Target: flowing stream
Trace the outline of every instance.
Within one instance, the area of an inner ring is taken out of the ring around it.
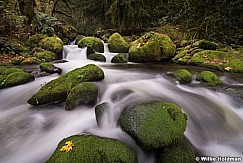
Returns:
[[[41,163],[46,161],[55,149],[59,141],[68,136],[81,133],[89,133],[97,135],[119,139],[135,149],[138,155],[140,163],[152,163],[156,161],[153,155],[142,150],[129,135],[123,132],[117,124],[118,118],[124,107],[137,103],[155,101],[169,101],[178,104],[188,116],[187,128],[185,135],[199,154],[206,156],[228,156],[243,157],[243,105],[242,99],[236,100],[222,91],[214,91],[200,86],[200,83],[194,81],[189,85],[181,85],[166,75],[178,67],[169,65],[152,65],[128,63],[129,64],[114,64],[110,63],[111,58],[117,53],[110,53],[105,43],[105,50],[104,54],[108,61],[104,63],[87,60],[86,53],[86,49],[81,49],[74,45],[68,45],[64,46],[63,57],[70,62],[54,64],[62,69],[64,73],[74,69],[91,63],[96,64],[102,68],[105,74],[105,80],[96,83],[100,89],[100,95],[97,103],[108,102],[112,109],[104,115],[101,127],[99,129],[96,123],[94,107],[87,107],[81,106],[72,111],[65,111],[64,107],[64,103],[58,103],[39,106],[32,106],[27,104],[27,100],[35,93],[39,90],[42,85],[58,77],[57,74],[38,78],[34,81],[26,84],[0,90],[0,163]],[[225,76],[221,73],[221,79],[225,85],[243,87],[242,75],[239,81],[229,76]],[[113,95],[123,90],[130,90],[132,93],[124,97],[122,96],[117,100],[112,100]]]

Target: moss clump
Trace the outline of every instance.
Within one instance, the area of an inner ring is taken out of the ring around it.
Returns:
[[[218,45],[215,43],[210,41],[204,40],[198,40],[200,41],[196,41],[192,46],[193,47],[195,47],[206,50],[216,50],[216,49]]]
[[[157,160],[158,163],[180,163],[178,162],[185,163],[191,163],[195,162],[195,154],[186,138],[183,138],[180,142],[174,145],[166,147],[162,150],[159,153]]]
[[[123,53],[120,53],[118,54],[112,58],[111,63],[127,63],[128,62],[127,58],[127,54]]]
[[[72,110],[79,105],[91,105],[91,106],[95,105],[96,102],[98,97],[98,88],[94,83],[88,82],[84,82],[82,83],[77,85],[73,87],[67,98],[65,106],[66,111],[67,110]]]
[[[86,37],[83,35],[77,35],[76,37],[75,44],[78,45],[78,42],[82,39]]]
[[[137,63],[146,62],[153,62],[166,60],[171,59],[174,55],[176,46],[172,42],[170,38],[166,35],[152,32],[150,32],[148,33],[136,40],[131,43],[131,47],[129,49],[129,61],[134,62],[139,62]]]
[[[42,71],[53,74],[54,73],[59,73],[59,74],[63,71],[59,68],[55,67],[52,63],[46,62],[45,63],[41,63],[39,66],[41,70]]]
[[[177,80],[182,84],[186,84],[191,82],[192,80],[192,75],[188,70],[184,69],[179,69],[181,70],[177,70],[174,74],[174,76],[176,79]]]
[[[32,48],[33,47],[34,47],[39,44],[39,42],[43,39],[47,37],[47,35],[40,34],[37,34],[30,36],[28,40]]]
[[[120,118],[119,122],[123,130],[127,132],[130,135],[136,140],[138,144],[147,149],[157,148],[161,148],[167,146],[177,143],[181,139],[186,128],[186,118],[185,114],[181,111],[180,107],[172,103],[166,102],[156,102],[152,103],[149,103],[136,105],[132,107],[127,108],[122,114]]]
[[[104,56],[101,54],[91,53],[93,54],[88,55],[88,57],[87,58],[91,60],[102,62],[106,62],[106,60],[105,56]]]
[[[214,73],[210,71],[203,71],[197,76],[196,80],[206,83],[206,84],[215,85],[219,84],[221,81],[218,76]]]
[[[45,62],[53,61],[53,60],[57,59],[57,56],[54,52],[50,51],[44,51],[42,52],[38,52],[33,55],[35,57],[38,59],[39,59]]]
[[[10,87],[18,85],[27,83],[28,82],[33,81],[35,79],[34,76],[28,73],[24,72],[15,72],[10,74],[6,77],[4,85],[4,87]]]
[[[81,39],[78,43],[78,47],[82,48],[85,47],[90,47],[97,52],[103,53],[104,52],[104,48],[102,40],[96,37],[85,37]]]
[[[129,49],[129,45],[119,33],[114,33],[109,37],[108,42],[108,46],[110,51],[116,53],[127,53]]]
[[[57,54],[60,54],[58,53],[62,52],[62,50],[64,45],[63,41],[58,37],[55,36],[51,37],[47,37],[41,40],[39,44],[40,47],[46,50],[52,51],[53,52]]]
[[[241,59],[234,59],[230,61],[226,64],[225,63],[225,68],[223,68],[227,71],[234,72],[243,72],[243,58]]]
[[[72,88],[76,85],[83,82],[92,81],[99,81],[104,79],[104,73],[102,69],[101,69],[97,66],[93,64],[90,64],[85,66],[71,71],[61,76],[60,77],[49,82],[45,85],[34,95],[28,100],[28,103],[32,105],[38,105],[59,101],[65,101]]]
[[[71,25],[67,24],[63,24],[61,25],[63,36],[69,40],[69,41],[73,41],[76,37],[77,36],[77,32],[76,28]]]
[[[75,135],[70,137],[69,137],[62,140],[58,145],[56,149],[52,155],[46,163],[63,163],[72,162],[76,163],[80,162],[85,163],[103,163],[101,162],[108,163],[122,162],[125,163],[134,163],[138,162],[138,160],[135,152],[123,143],[117,140],[109,138],[103,138],[95,136],[87,135]],[[74,145],[71,151],[67,152],[61,152],[60,149],[64,146],[65,146],[67,141],[71,141],[75,144]]]
[[[109,104],[106,102],[103,103],[98,105],[95,107],[95,109],[96,121],[98,126],[101,127],[102,119],[102,118],[104,114],[109,108]]]

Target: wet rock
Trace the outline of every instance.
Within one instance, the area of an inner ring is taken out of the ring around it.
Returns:
[[[101,54],[91,53],[93,54],[88,55],[88,57],[87,58],[91,60],[102,62],[106,62],[106,60],[105,56],[104,56]]]
[[[146,149],[162,148],[176,143],[180,141],[186,128],[186,118],[185,114],[181,111],[180,107],[172,103],[166,102],[156,102],[152,103],[140,104],[131,107],[126,108],[122,114],[119,120],[119,124],[121,125],[121,128],[134,138],[138,144]]]
[[[103,102],[105,103],[102,103],[96,106],[95,109],[96,121],[98,126],[101,127],[102,119],[103,116],[105,112],[107,112],[109,108],[109,104],[107,102]]]
[[[127,63],[128,62],[127,58],[127,54],[123,53],[120,53],[118,54],[112,58],[111,63]]]
[[[42,62],[39,66],[42,72],[43,71],[51,74],[56,73],[61,74],[62,70],[59,68],[55,66],[51,63],[47,62],[43,63]]]
[[[58,101],[65,101],[72,88],[78,84],[83,82],[94,81],[99,81],[104,79],[104,73],[102,69],[101,69],[97,66],[93,64],[90,64],[85,66],[71,71],[63,75],[58,78],[53,80],[42,86],[40,90],[28,100],[28,103],[32,105],[38,105],[55,102]]]
[[[77,85],[73,87],[67,97],[66,103],[65,105],[65,109],[68,110],[72,110],[76,107],[80,105],[88,105],[92,106],[95,105],[98,98],[98,88],[94,83],[88,82],[84,82],[82,83]]]
[[[181,70],[177,70],[174,74],[175,79],[177,80],[182,84],[186,84],[191,83],[192,79],[192,75],[188,70],[184,69],[179,69]]]
[[[78,43],[78,47],[82,48],[86,47],[90,47],[95,51],[101,53],[105,52],[104,51],[104,48],[102,40],[96,37],[85,37],[81,39]]]
[[[74,162],[78,162],[89,163],[96,162],[102,163],[100,162],[109,163],[119,162],[130,163],[134,163],[138,162],[137,156],[135,152],[130,148],[126,145],[118,140],[113,139],[109,138],[105,138],[89,135],[74,135],[69,137],[62,140],[58,145],[56,149],[52,155],[47,161],[46,163],[53,163],[57,162],[61,163]],[[72,141],[73,145],[71,150],[67,152],[63,152],[59,150],[63,147],[67,145],[66,142],[68,141]]]

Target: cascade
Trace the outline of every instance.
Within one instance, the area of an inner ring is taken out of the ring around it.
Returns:
[[[111,108],[103,117],[101,128],[97,127],[94,111],[94,107],[81,106],[72,111],[65,111],[63,103],[38,106],[32,106],[27,104],[27,100],[40,89],[42,85],[58,77],[56,74],[49,76],[38,78],[34,81],[26,84],[0,90],[0,162],[15,163],[41,163],[46,161],[55,149],[59,141],[66,137],[76,134],[83,133],[90,133],[96,135],[118,139],[130,145],[137,152],[140,163],[151,163],[155,162],[155,157],[151,154],[141,149],[131,137],[121,130],[117,123],[117,119],[125,107],[131,105],[141,102],[158,101],[169,101],[178,104],[188,116],[187,128],[185,135],[199,154],[206,156],[228,156],[243,157],[243,106],[237,103],[233,98],[222,92],[217,92],[201,87],[193,87],[185,85],[181,85],[166,77],[166,72],[171,70],[169,66],[162,71],[137,64],[129,64],[126,66],[112,68],[114,64],[110,63],[111,59],[116,53],[110,53],[105,43],[105,50],[104,55],[106,56],[108,63],[103,63],[87,60],[86,53],[86,48],[81,49],[74,45],[64,45],[63,58],[69,62],[54,64],[58,67],[62,69],[64,73],[91,63],[96,64],[102,68],[105,73],[105,80],[96,83],[100,89],[100,94],[99,103],[108,102]],[[121,90],[130,90],[133,92],[117,101],[111,100],[113,94]],[[233,85],[242,86],[242,83],[228,77],[226,78],[222,76],[222,80],[229,85],[233,81]],[[193,84],[196,85],[199,83],[194,81]]]

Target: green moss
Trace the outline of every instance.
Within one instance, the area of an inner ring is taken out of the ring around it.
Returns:
[[[174,74],[174,76],[176,79],[177,80],[182,84],[186,84],[191,82],[192,80],[192,76],[190,72],[188,70],[184,69],[179,69],[181,70],[177,70]]]
[[[149,103],[136,105],[132,107],[127,108],[122,114],[120,118],[119,122],[123,130],[127,132],[130,135],[136,140],[138,144],[147,149],[158,148],[164,147],[173,144],[177,143],[183,136],[183,134],[186,128],[186,119],[185,114],[181,111],[180,107],[172,103],[166,102],[156,102],[154,103]]]
[[[234,59],[230,61],[228,62],[230,63],[225,64],[225,68],[224,69],[231,72],[239,72],[237,73],[242,72],[243,72],[243,58],[241,59]]]
[[[10,87],[18,85],[27,83],[28,82],[33,81],[35,79],[34,76],[28,73],[24,72],[15,72],[10,74],[6,77],[4,85],[4,87]]]
[[[9,69],[3,66],[0,66],[0,75],[6,74],[8,70]]]
[[[108,41],[108,45],[109,49],[111,52],[120,53],[127,53],[129,48],[129,45],[119,33],[114,33],[109,37]]]
[[[118,54],[112,58],[111,62],[114,63],[127,63],[127,54],[123,53],[120,53]]]
[[[34,58],[35,57],[45,62],[53,61],[53,60],[57,59],[57,55],[55,53],[51,51],[42,51],[44,52],[39,52],[34,54]]]
[[[85,47],[90,47],[92,48],[97,52],[103,53],[104,52],[104,48],[102,40],[96,37],[85,37],[81,39],[78,43],[78,47],[82,48]]]
[[[158,156],[157,161],[159,163],[194,163],[195,161],[195,154],[186,138],[184,138],[178,143],[174,145],[170,146],[169,146],[160,151]]]
[[[106,62],[106,60],[105,56],[104,56],[101,54],[91,53],[93,54],[88,55],[88,57],[87,58],[91,60],[102,62]]]
[[[83,35],[77,35],[76,38],[75,44],[78,45],[78,42],[82,39],[86,37]]]
[[[203,82],[208,84],[215,85],[219,84],[221,82],[218,76],[214,73],[210,71],[203,71],[197,76],[196,80]]]
[[[95,107],[95,109],[96,121],[98,126],[101,127],[102,119],[103,116],[105,112],[107,112],[109,108],[109,104],[106,102],[103,103],[98,105]]]
[[[138,161],[137,157],[135,152],[123,143],[117,140],[109,138],[103,138],[95,136],[87,135],[75,135],[70,137],[69,137],[62,140],[58,145],[56,149],[50,158],[46,163],[65,163],[69,162],[76,163],[117,163],[137,163]],[[60,149],[64,146],[65,146],[67,141],[71,141],[75,144],[74,145],[71,151],[67,152],[61,152]]]
[[[41,40],[39,44],[40,47],[46,50],[52,51],[53,52],[57,54],[61,52],[63,48],[64,43],[63,42],[59,37],[54,36],[52,37],[47,37]]]
[[[131,43],[131,47],[129,49],[129,61],[134,62],[153,62],[166,60],[170,59],[174,56],[175,50],[175,46],[172,42],[170,38],[166,35],[152,32],[149,32],[144,35]]]
[[[38,64],[41,63],[41,60],[35,57],[26,57],[28,58],[24,58],[21,62],[20,64],[23,65]]]
[[[6,70],[3,74],[4,75],[8,75],[12,73],[19,72],[24,72],[24,71],[18,68],[14,67],[12,68],[10,68]]]
[[[177,62],[177,60],[183,57],[191,51],[189,50],[183,50],[179,51],[179,52],[172,60],[172,61]]]
[[[73,41],[76,37],[77,36],[77,32],[76,28],[71,25],[67,24],[64,25],[63,23],[61,26],[63,33],[64,37],[68,39],[69,41]]]
[[[32,46],[33,48],[36,44],[37,46],[41,40],[47,37],[47,35],[40,34],[36,34],[31,36],[30,35],[28,42],[29,40],[29,42]]]
[[[85,66],[71,71],[61,76],[60,77],[49,82],[45,85],[34,95],[28,100],[28,103],[32,105],[39,105],[53,102],[58,101],[65,101],[72,88],[76,85],[83,82],[92,81],[99,81],[104,79],[104,73],[102,69],[101,69],[97,66],[93,64],[90,64]]]
[[[72,110],[79,105],[91,105],[91,106],[95,105],[96,102],[98,97],[98,88],[94,83],[88,82],[84,82],[82,83],[77,85],[73,87],[67,98],[65,106],[66,111],[67,110]]]
[[[5,81],[6,76],[2,75],[0,75],[0,89],[4,87]]]
[[[192,46],[192,47],[196,47],[206,50],[216,50],[216,49],[218,45],[215,43],[210,41],[204,40],[198,40],[200,41],[196,41]]]
[[[62,70],[56,67],[51,63],[47,62],[43,63],[42,62],[39,66],[42,72],[43,71],[49,73],[59,73],[59,75],[62,71]]]

